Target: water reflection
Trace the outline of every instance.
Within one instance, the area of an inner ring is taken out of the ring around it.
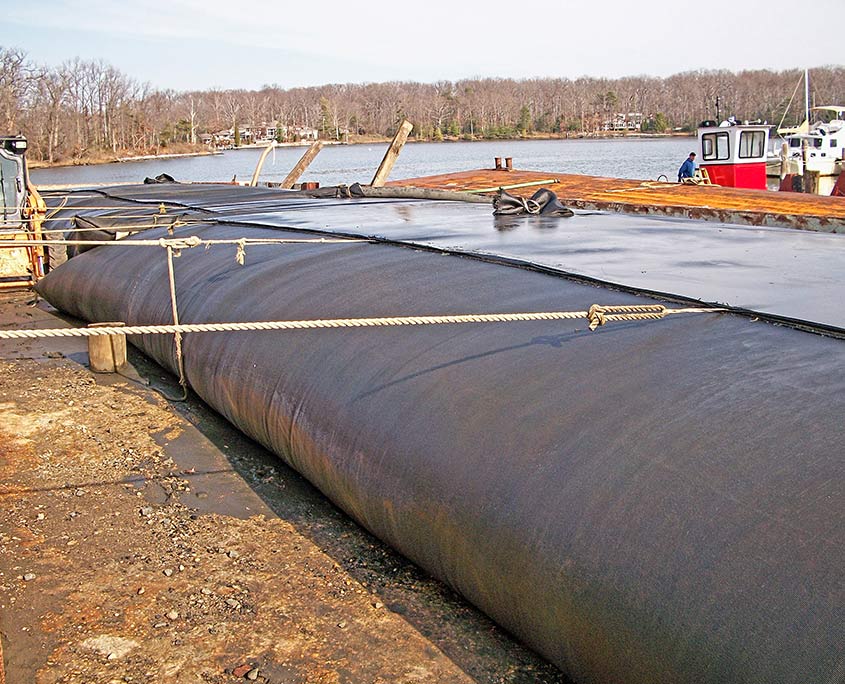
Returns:
[[[502,215],[504,216],[494,216],[494,227],[498,232],[503,233],[517,230],[519,228],[523,225],[524,216]]]
[[[562,217],[524,214],[526,215],[500,215],[494,216],[494,227],[498,232],[503,233],[514,231],[521,228],[529,228],[537,232],[544,232],[557,229],[562,224],[559,222],[569,220],[569,217]]]
[[[395,207],[396,213],[400,219],[404,222],[409,223],[413,221],[414,215],[412,205],[402,203],[404,204],[397,204]]]

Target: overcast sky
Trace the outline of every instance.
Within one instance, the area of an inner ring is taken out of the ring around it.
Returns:
[[[613,77],[644,74],[662,76],[693,69],[799,68],[843,63],[842,0],[706,2],[682,0],[602,0],[469,3],[443,0],[280,2],[276,0],[127,0],[0,0],[3,30],[0,46],[22,48],[33,60],[55,66],[70,58],[102,59],[132,77],[158,87],[178,89],[239,88],[253,89],[269,83],[287,87],[332,83],[412,80],[427,82],[478,76],[511,77]]]

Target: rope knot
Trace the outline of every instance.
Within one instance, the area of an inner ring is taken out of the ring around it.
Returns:
[[[616,305],[602,306],[593,304],[587,313],[589,328],[592,332],[598,327],[609,322],[618,321],[655,320],[662,319],[666,315],[675,311],[692,311],[690,310],[667,310],[663,305]]]
[[[198,246],[202,244],[202,240],[197,236],[190,236],[185,238],[159,238],[158,243],[161,247],[172,249],[174,257],[179,257],[182,249],[190,248]]]
[[[589,321],[589,328],[592,332],[598,327],[605,324],[607,321],[605,314],[607,313],[607,308],[593,303],[588,310],[587,317]]]

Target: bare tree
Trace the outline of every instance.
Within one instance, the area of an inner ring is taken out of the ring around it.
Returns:
[[[25,107],[25,102],[37,78],[34,67],[27,62],[25,53],[18,49],[0,48],[0,106],[2,110],[3,123],[5,131],[14,132],[18,125],[22,109]]]
[[[286,89],[273,84],[256,91],[218,89],[180,93],[140,84],[104,62],[75,59],[53,68],[32,64],[21,50],[0,47],[0,115],[6,132],[23,131],[31,140],[31,156],[50,162],[92,155],[157,151],[174,142],[196,144],[198,132],[214,132],[237,125],[277,125],[280,131],[303,127],[319,128],[325,137],[340,138],[342,128],[354,134],[392,135],[402,117],[414,122],[417,137],[510,137],[522,133],[592,135],[607,121],[636,112],[646,120],[659,119],[661,126],[692,130],[700,120],[716,118],[716,97],[722,114],[777,123],[786,113],[791,124],[802,116],[802,105],[792,97],[801,74],[798,70],[777,71],[759,70],[738,72],[703,70],[680,73],[666,78],[635,76],[617,79],[524,79],[479,78],[426,84],[411,82],[342,84]],[[813,69],[811,83],[814,100],[823,104],[845,104],[845,67],[831,66]]]

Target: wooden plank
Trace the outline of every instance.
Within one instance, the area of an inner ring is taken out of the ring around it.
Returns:
[[[318,140],[312,144],[282,182],[280,187],[284,189],[291,189],[323,147],[324,143]]]
[[[389,147],[371,183],[372,187],[381,187],[385,184],[399,154],[413,128],[413,124],[405,119],[400,126]]]

